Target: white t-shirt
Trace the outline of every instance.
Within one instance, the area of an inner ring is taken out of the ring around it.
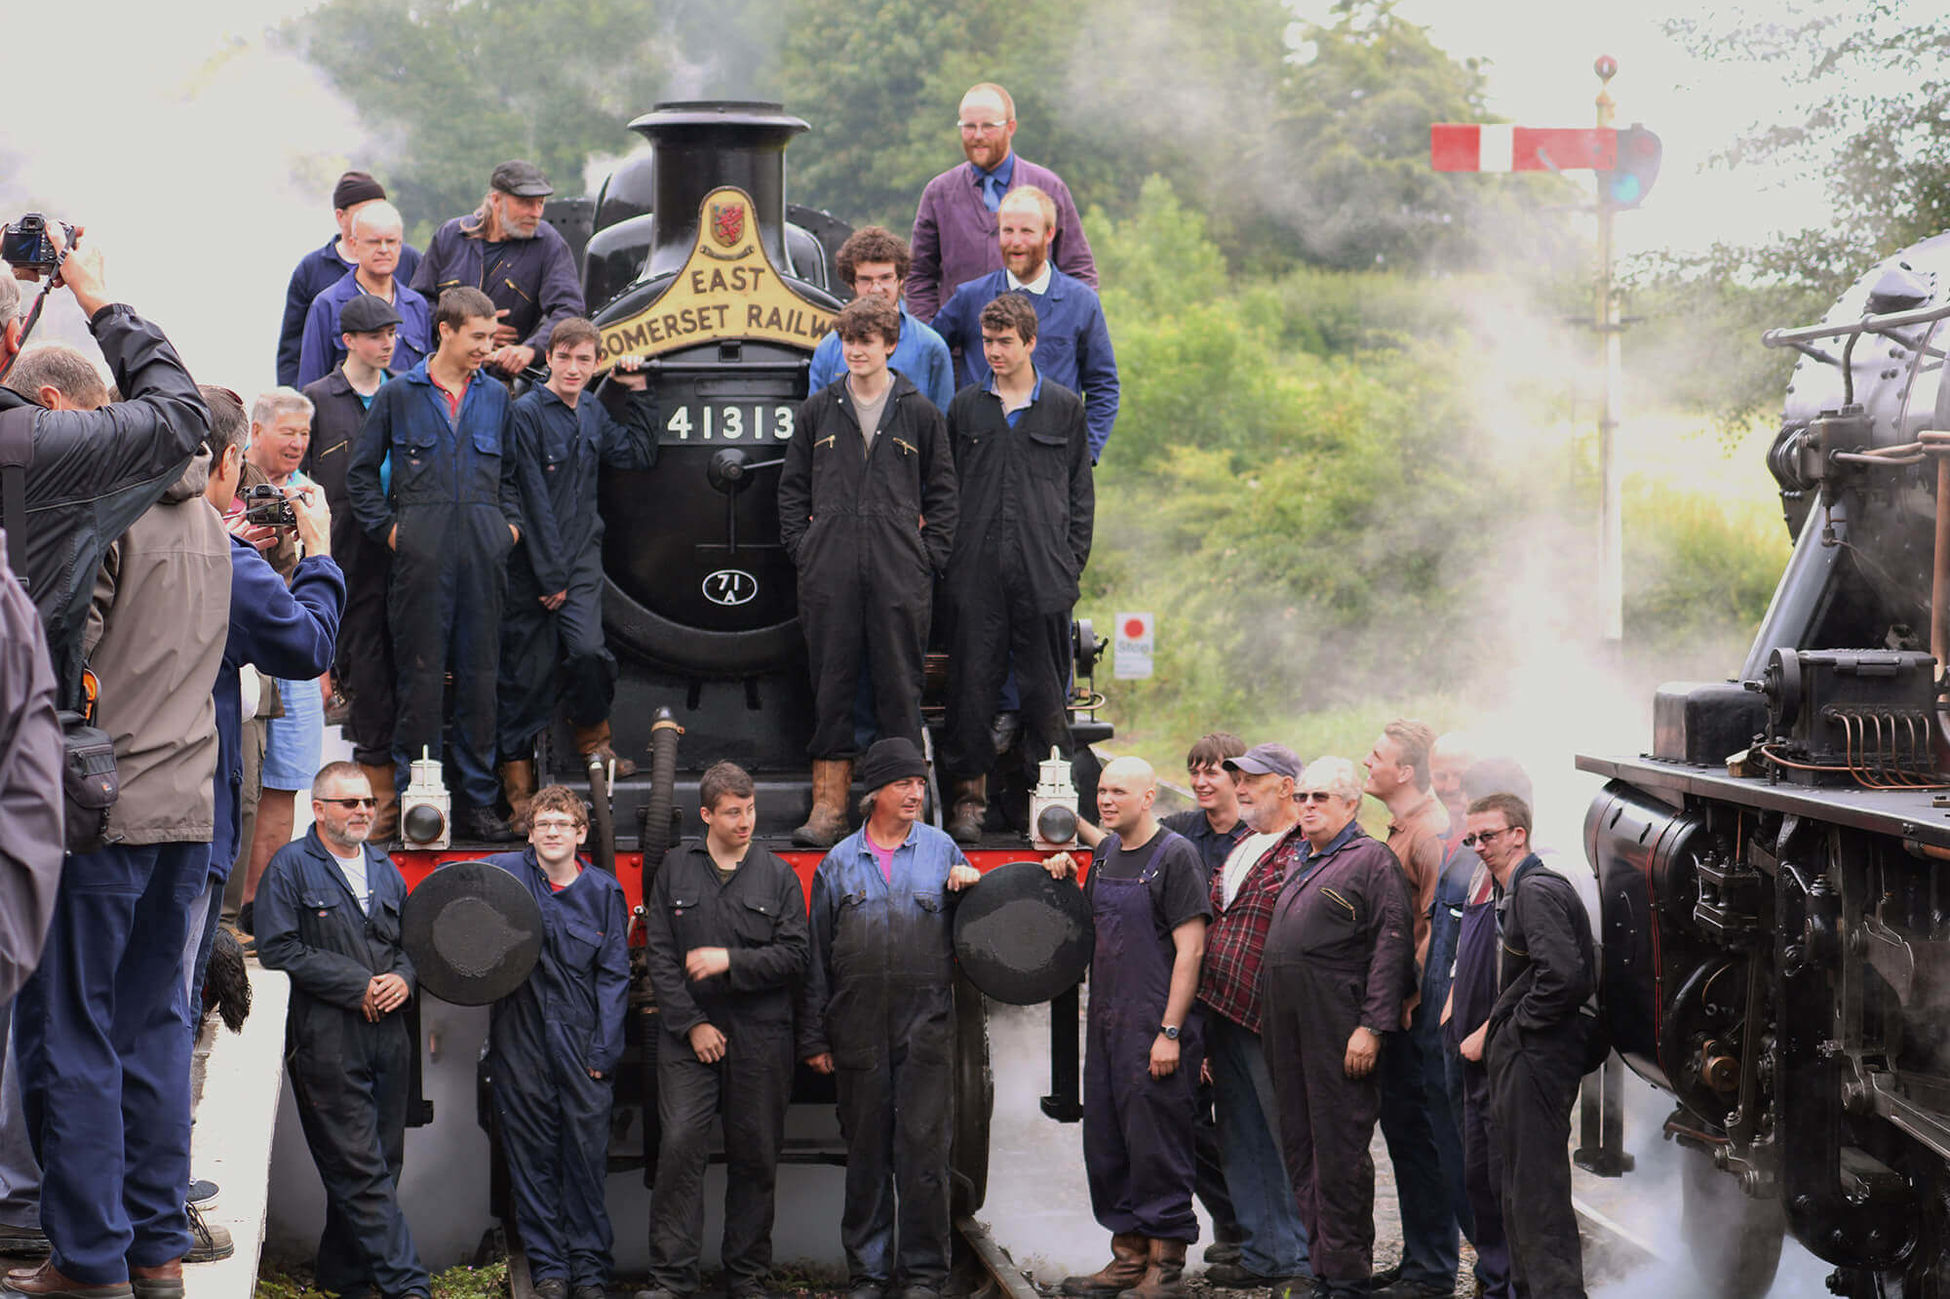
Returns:
[[[364,912],[369,908],[370,890],[366,857],[361,849],[353,858],[342,858],[328,846],[327,850],[343,874],[360,909]]]
[[[1262,856],[1280,840],[1281,835],[1251,833],[1239,842],[1228,857],[1223,870],[1222,905],[1229,908],[1244,880]]]

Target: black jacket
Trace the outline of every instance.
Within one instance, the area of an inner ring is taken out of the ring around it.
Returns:
[[[844,375],[808,397],[801,410],[797,433],[788,444],[778,490],[781,540],[803,577],[827,564],[848,564],[869,551],[890,547],[913,558],[917,580],[945,571],[956,530],[958,510],[955,469],[942,416],[908,379],[896,373],[872,447],[867,449]]]
[[[367,405],[352,388],[341,365],[322,378],[305,387],[302,393],[314,403],[310,440],[300,470],[321,487],[332,514],[331,542],[334,555],[342,560],[353,555],[364,537],[351,506],[345,478],[356,441],[366,417]]]
[[[673,850],[659,869],[646,904],[645,935],[647,968],[665,1030],[680,1036],[707,1021],[729,1035],[733,1026],[769,1026],[790,1033],[797,988],[805,973],[809,949],[807,910],[802,886],[791,864],[755,844],[729,881],[721,884],[707,846],[691,840]],[[690,981],[685,971],[685,954],[698,947],[723,947],[729,950],[729,972],[700,981]]]
[[[972,385],[961,390],[949,406],[948,425],[960,488],[960,525],[947,570],[949,589],[961,597],[993,585],[998,571],[1021,575],[1040,612],[1066,612],[1078,599],[1080,575],[1090,553],[1094,520],[1094,492],[1090,446],[1083,404],[1074,392],[1044,378],[1031,405],[1021,411],[1013,429],[1003,413],[1000,397],[986,385]]]
[[[44,623],[61,707],[75,707],[80,697],[81,643],[95,579],[108,548],[175,483],[209,434],[209,412],[182,361],[160,330],[125,305],[113,304],[98,311],[89,323],[123,399],[97,411],[42,411],[36,416],[26,484],[26,517],[24,528],[26,551],[22,579]],[[11,390],[0,387],[0,411],[34,403]]]
[[[1587,910],[1570,882],[1532,854],[1519,865],[1497,900],[1501,933],[1499,995],[1488,1021],[1490,1038],[1509,1020],[1528,1033],[1560,1033],[1574,1024],[1580,1007],[1591,993],[1594,981],[1594,949]]]

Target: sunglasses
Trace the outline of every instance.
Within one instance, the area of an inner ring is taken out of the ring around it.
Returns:
[[[1295,800],[1304,803],[1324,804],[1332,800],[1337,796],[1328,791],[1303,791],[1295,794]]]
[[[319,798],[314,801],[350,808],[359,807],[376,807],[376,797],[361,797],[359,798]]]
[[[1502,835],[1508,833],[1511,827],[1506,827],[1497,830],[1481,832],[1467,835],[1460,841],[1462,845],[1471,848],[1489,844]]]

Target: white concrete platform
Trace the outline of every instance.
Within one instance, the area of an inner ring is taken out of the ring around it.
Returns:
[[[219,1185],[218,1207],[206,1214],[207,1221],[229,1229],[237,1248],[231,1259],[185,1267],[186,1299],[251,1299],[255,1289],[259,1256],[265,1229],[268,1179],[274,1131],[283,1081],[283,1050],[289,985],[284,973],[262,969],[253,961],[250,966],[253,1008],[240,1035],[220,1029],[208,1065],[205,1089],[193,1134],[192,1175]]]

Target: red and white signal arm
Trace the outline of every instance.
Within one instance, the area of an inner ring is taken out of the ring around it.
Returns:
[[[1114,660],[1114,678],[1119,679],[1148,679],[1154,675],[1155,619],[1151,613],[1120,612],[1115,615]]]
[[[1606,172],[1616,164],[1618,131],[1613,128],[1537,128],[1500,124],[1436,124],[1431,125],[1431,165],[1437,172],[1496,172],[1594,169]]]

